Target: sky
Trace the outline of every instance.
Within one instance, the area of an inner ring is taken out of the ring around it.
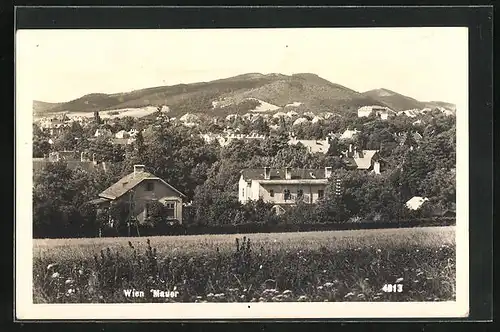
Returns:
[[[49,102],[63,102],[78,98],[89,93],[117,93],[157,86],[206,81],[252,72],[289,74],[309,72],[314,73],[330,81],[360,92],[380,88],[386,88],[422,101],[439,100],[456,104],[458,109],[465,108],[468,102],[468,28],[301,28],[297,29],[196,29],[172,30],[18,30],[16,38],[16,71],[24,87],[28,88],[31,99]]]

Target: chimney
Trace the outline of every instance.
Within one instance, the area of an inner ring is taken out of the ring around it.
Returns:
[[[377,161],[375,161],[373,166],[375,174],[380,174],[380,163]]]
[[[330,178],[332,173],[332,167],[325,167],[325,178]]]
[[[290,180],[292,177],[292,168],[290,167],[286,167],[285,170],[285,179]]]
[[[134,165],[134,176],[139,173],[141,173],[145,171],[145,166],[143,165]]]
[[[264,178],[265,180],[269,180],[270,179],[270,175],[271,171],[270,167],[264,167]]]

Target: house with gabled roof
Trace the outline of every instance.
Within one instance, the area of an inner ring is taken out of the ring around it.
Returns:
[[[114,204],[121,203],[128,204],[130,213],[129,218],[137,220],[139,224],[143,223],[150,217],[150,209],[152,202],[158,202],[164,205],[166,209],[167,219],[177,220],[182,224],[182,205],[183,201],[186,197],[184,194],[167,182],[151,173],[146,171],[144,165],[134,165],[134,171],[122,178],[99,194],[99,197],[91,202],[99,208],[107,208]]]
[[[347,168],[360,170],[367,171],[371,171],[376,174],[380,174],[381,170],[381,165],[383,161],[379,154],[379,150],[359,150],[350,143],[348,150],[342,153],[342,158]]]

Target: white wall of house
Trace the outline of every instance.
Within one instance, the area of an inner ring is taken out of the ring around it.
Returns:
[[[295,181],[297,180],[288,182],[284,181],[281,183],[267,183],[257,180],[252,180],[249,188],[245,180],[240,179],[239,185],[240,197],[240,202],[244,203],[250,200],[257,200],[261,198],[266,202],[280,204],[295,203],[295,199],[301,189],[305,203],[316,203],[319,198],[319,193],[322,189],[324,196],[326,189],[327,183],[306,183],[306,181],[302,183]],[[291,196],[289,200],[285,200],[285,189],[289,190]],[[245,192],[245,196],[243,196],[243,192]]]

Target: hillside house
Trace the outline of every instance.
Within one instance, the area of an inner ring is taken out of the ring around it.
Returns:
[[[95,137],[104,137],[109,138],[113,137],[113,136],[112,132],[108,129],[104,128],[98,128],[95,133],[94,136]]]
[[[130,138],[130,137],[128,138],[112,138],[111,140],[111,144],[115,145],[119,145],[124,146],[133,144],[133,141],[134,143],[136,139],[134,138]]]
[[[392,116],[396,115],[396,112],[387,107],[377,106],[364,106],[358,109],[358,117],[367,117],[373,114],[379,117],[383,120],[387,120],[390,116]]]
[[[288,142],[289,145],[296,145],[300,143],[301,144],[306,147],[309,153],[321,153],[325,154],[329,151],[330,145],[328,140],[299,140],[295,138],[291,138]]]
[[[130,133],[124,130],[121,130],[117,132],[114,137],[117,138],[121,139],[128,138],[130,137]]]
[[[70,127],[70,124],[59,118],[44,118],[40,120],[40,128],[43,132],[47,133],[52,137],[62,134],[65,129]]]
[[[121,203],[128,204],[130,212],[129,217],[134,220],[137,220],[140,224],[145,222],[149,216],[151,202],[159,202],[166,207],[168,219],[176,220],[182,223],[182,203],[186,196],[167,182],[156,176],[146,171],[144,165],[134,165],[134,171],[120,179],[120,180],[99,194],[99,198],[92,201],[98,208],[104,209],[108,208],[113,204]]]
[[[342,153],[342,157],[348,168],[366,171],[371,171],[376,174],[380,174],[381,170],[381,165],[383,164],[383,160],[380,158],[378,150],[359,150],[350,143],[348,150]]]
[[[232,121],[238,118],[240,116],[237,114],[230,114],[226,116],[225,120],[228,121]]]
[[[324,121],[325,119],[323,117],[319,116],[314,116],[311,121],[314,125],[314,123],[318,123]]]
[[[282,112],[278,112],[276,113],[272,116],[272,117],[276,119],[285,117],[286,115],[287,117],[287,113]]]
[[[416,210],[420,209],[423,204],[424,203],[429,200],[426,197],[414,196],[405,203],[405,205],[408,209],[412,210]]]
[[[329,119],[335,115],[334,113],[328,112],[323,112],[319,115],[325,119]]]
[[[299,117],[301,118],[297,118],[293,123],[293,126],[296,126],[304,123],[308,123],[309,121],[308,119],[304,117]]]
[[[198,115],[189,113],[187,113],[185,114],[179,118],[179,121],[183,122],[185,124],[197,123],[200,119]]]
[[[261,199],[265,202],[275,204],[274,208],[276,212],[283,211],[284,206],[294,206],[299,200],[308,203],[315,203],[325,195],[325,190],[332,173],[332,167],[326,167],[323,169],[294,169],[290,168],[272,169],[268,166],[261,169],[246,169],[242,170],[238,185],[239,189],[239,201],[244,204],[250,201]]]
[[[83,152],[79,153],[75,151],[60,151],[58,152],[52,152],[47,156],[43,158],[32,158],[33,171],[39,171],[44,169],[51,163],[60,162],[64,162],[68,168],[72,170],[78,168],[80,168],[88,171],[96,169],[105,172],[109,170],[109,164],[104,162],[98,162],[96,158],[94,153],[90,159],[87,153]]]
[[[402,116],[403,115],[412,118],[417,117],[422,112],[418,109],[408,109],[410,110],[406,110],[398,112],[397,113],[398,116]]]
[[[360,132],[356,129],[353,130],[347,129],[340,135],[339,139],[352,139],[355,135],[359,133]]]
[[[394,134],[393,135],[393,136],[396,141],[401,146],[409,146],[411,150],[418,147],[419,142],[423,139],[423,137],[419,132],[415,131],[410,133],[406,132],[401,132]]]

